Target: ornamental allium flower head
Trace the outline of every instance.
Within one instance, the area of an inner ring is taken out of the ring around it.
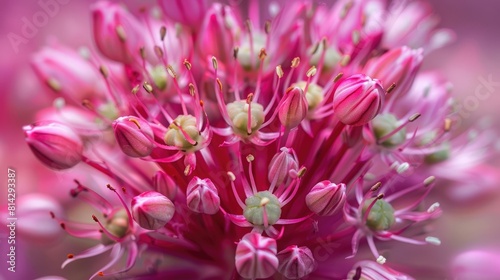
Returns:
[[[379,112],[383,104],[386,92],[382,87],[381,83],[377,80],[361,74],[355,74],[340,81],[335,89],[335,93],[333,99],[333,107],[334,113],[344,124],[357,126],[366,124],[374,118]]]
[[[26,137],[26,141],[36,157],[48,167],[59,170],[71,168],[82,161],[83,144],[81,138],[70,127],[56,123],[46,123],[48,124],[33,125],[24,127]]]
[[[452,86],[436,72],[420,73],[419,67],[436,31],[435,22],[426,14],[411,18],[404,30],[389,31],[389,20],[395,20],[383,0],[337,1],[332,8],[306,0],[261,7],[258,1],[249,1],[244,5],[230,5],[202,0],[162,1],[161,8],[144,6],[139,11],[129,10],[118,4],[98,1],[93,7],[93,30],[98,52],[88,51],[83,61],[71,54],[67,57],[82,68],[83,74],[62,60],[59,53],[35,61],[39,81],[56,89],[76,89],[56,97],[53,107],[38,113],[43,125],[26,127],[27,143],[41,161],[55,169],[66,169],[83,162],[64,175],[73,176],[77,185],[71,192],[71,196],[91,205],[97,212],[87,217],[88,223],[68,222],[59,212],[51,215],[69,235],[95,239],[99,244],[78,255],[70,254],[63,265],[110,251],[110,260],[90,277],[113,274],[117,277],[190,279],[325,278],[373,279],[380,275],[393,280],[406,275],[389,269],[399,261],[390,257],[390,251],[398,248],[398,241],[419,245],[440,245],[440,239],[428,234],[428,225],[442,214],[439,202],[429,202],[428,193],[445,180],[464,179],[464,175],[454,177],[447,171],[450,167],[476,174],[486,165],[482,151],[492,143],[493,135],[486,133],[471,144],[463,134],[453,131],[458,121],[451,107]],[[377,249],[380,242],[384,242],[384,252]],[[139,258],[142,265],[133,266]]]

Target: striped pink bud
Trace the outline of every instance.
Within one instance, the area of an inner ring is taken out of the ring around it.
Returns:
[[[381,81],[382,85],[386,88],[390,87],[392,84],[396,84],[395,92],[390,94],[393,95],[397,92],[403,92],[408,90],[415,77],[423,59],[423,49],[412,49],[403,45],[403,47],[391,50],[379,57],[371,59],[366,65],[363,70],[363,73],[371,77],[373,77]]]
[[[276,154],[272,159],[269,165],[268,180],[273,185],[280,185],[285,182],[286,178],[293,178],[289,175],[295,176],[294,175],[298,169],[298,164],[297,160],[293,154],[291,149],[285,147],[281,147],[281,152]]]
[[[177,193],[177,185],[171,177],[161,170],[157,172],[156,173],[153,178],[153,186],[155,190],[164,195],[171,200],[174,201]]]
[[[130,116],[125,116],[117,119],[113,122],[113,127],[117,143],[125,154],[131,157],[144,157],[150,155],[154,147],[152,140],[154,136],[151,126],[145,121],[136,117]]]
[[[236,250],[235,262],[236,268],[240,276],[247,279],[266,278],[271,277],[277,270],[279,262],[277,255],[277,245],[275,240],[271,238],[265,237],[258,233],[247,233],[238,244]]]
[[[332,215],[342,208],[342,207],[345,202],[346,196],[345,192],[347,187],[342,183],[338,185],[327,180],[325,180],[316,184],[306,196],[306,203],[310,210],[315,213],[321,216],[328,216]]]
[[[100,52],[110,59],[120,62],[129,64],[134,62],[134,57],[139,57],[140,48],[145,47],[144,39],[144,28],[140,22],[120,4],[103,1],[99,1],[93,5],[92,13],[93,19],[94,40]]]
[[[191,180],[188,185],[187,192],[187,205],[189,209],[195,212],[200,213],[209,214],[211,215],[219,212],[220,200],[217,189],[210,179],[201,179],[195,176]]]
[[[297,247],[296,245],[292,245],[279,252],[277,256],[279,261],[279,265],[278,269],[286,278],[291,279],[299,279],[304,277],[310,274],[314,270],[316,266],[316,262],[310,249],[306,247]]]
[[[24,128],[27,143],[32,151],[39,160],[47,166],[54,169],[61,170],[70,168],[76,165],[82,160],[83,144],[79,136],[70,127],[57,123],[50,123],[46,124],[25,126]]]
[[[156,230],[166,225],[172,218],[175,212],[175,205],[167,197],[160,193],[152,191],[147,191],[133,198],[131,203],[132,215],[134,220],[143,228],[151,230]]]
[[[342,123],[355,126],[364,125],[373,119],[379,112],[382,106],[385,96],[385,91],[379,81],[371,78],[363,74],[356,74],[339,81],[335,90],[333,104],[334,114],[339,118]]]
[[[287,89],[283,98],[278,106],[278,116],[280,121],[282,125],[289,129],[297,127],[303,119],[307,116],[308,110],[308,103],[305,95],[303,91],[300,87],[291,87]]]

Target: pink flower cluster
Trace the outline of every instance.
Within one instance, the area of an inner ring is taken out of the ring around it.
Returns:
[[[425,54],[447,43],[454,34],[439,27],[426,2],[412,1],[406,6],[383,0],[339,0],[331,8],[308,1],[282,2],[262,7],[254,0],[237,7],[203,0],[159,1],[159,7],[145,8],[135,14],[118,4],[102,1],[92,7],[94,39],[97,51],[85,47],[77,51],[52,44],[35,54],[32,65],[40,81],[56,95],[53,106],[40,112],[34,124],[24,127],[27,143],[37,158],[52,169],[75,173],[75,185],[69,195],[93,206],[96,212],[88,214],[88,223],[72,222],[71,217],[51,212],[53,220],[71,236],[96,239],[99,244],[79,254],[69,254],[63,265],[109,252],[110,260],[90,277],[109,275],[138,277],[188,279],[302,279],[412,279],[406,275],[391,268],[393,261],[376,247],[388,241],[438,245],[442,242],[436,237],[427,235],[422,227],[442,214],[439,203],[425,199],[430,191],[445,180],[455,182],[445,166],[457,165],[465,171],[476,170],[488,157],[482,153],[494,138],[488,134],[478,134],[472,138],[454,129],[455,118],[450,86],[438,72],[419,72]],[[475,164],[463,165],[460,160],[463,154],[475,154]],[[164,256],[177,258],[179,263],[169,263]],[[88,181],[76,180],[84,171]],[[390,242],[384,248],[398,245]]]

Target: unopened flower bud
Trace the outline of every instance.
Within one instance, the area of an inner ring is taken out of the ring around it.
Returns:
[[[162,194],[154,191],[147,191],[133,198],[131,204],[132,215],[134,220],[143,228],[151,230],[156,230],[166,225],[172,218],[175,212],[175,207],[171,200]]]
[[[132,116],[125,116],[117,119],[113,122],[113,128],[117,142],[123,152],[130,157],[144,157],[150,155],[154,147],[152,140],[154,136],[151,126],[145,121],[139,118]]]
[[[61,170],[70,168],[76,165],[82,160],[83,144],[80,138],[70,127],[57,123],[51,123],[37,126],[35,125],[25,126],[24,128],[27,143],[32,151],[39,160],[50,168]]]
[[[269,165],[268,179],[271,184],[276,185],[280,185],[285,182],[288,177],[289,179],[290,171],[298,171],[298,163],[296,159],[288,148],[282,146],[281,152],[276,154],[272,159]]]
[[[374,58],[367,63],[362,72],[369,76],[380,80],[382,84],[385,88],[389,87],[393,83],[397,85],[395,91],[406,91],[413,81],[422,62],[423,58],[423,49],[417,49],[415,50],[405,46],[391,50],[379,57]],[[391,93],[393,96],[395,93]]]
[[[232,127],[235,133],[241,136],[246,137],[256,131],[260,128],[264,121],[264,111],[263,106],[257,103],[253,102],[248,103],[244,100],[240,100],[227,104],[227,111],[229,116],[233,123]],[[248,110],[250,110],[250,131],[248,131],[248,116],[249,118]]]
[[[367,218],[366,225],[371,229],[376,231],[387,230],[395,223],[394,209],[391,204],[382,199],[377,199],[370,211]],[[369,206],[376,198],[372,198],[365,201],[362,211],[363,217]]]
[[[345,184],[336,184],[326,180],[316,184],[306,196],[306,203],[310,210],[315,213],[321,216],[328,216],[332,215],[342,208],[342,207],[345,202],[346,196],[345,192],[346,188]]]
[[[54,91],[70,100],[75,100],[79,102],[85,99],[91,100],[97,97],[103,97],[103,92],[105,92],[105,85],[97,69],[91,63],[80,56],[77,52],[62,46],[46,47],[35,54],[33,58],[32,65],[39,80],[45,83]]]
[[[272,276],[276,272],[279,263],[277,255],[277,245],[275,240],[271,238],[265,237],[258,233],[247,233],[238,244],[236,250],[235,262],[236,268],[240,276],[247,279],[267,278]]]
[[[278,116],[280,121],[282,125],[289,129],[297,127],[303,119],[307,116],[308,110],[308,105],[306,97],[302,89],[298,87],[292,87],[287,90],[283,98],[278,106]]]
[[[210,179],[201,179],[195,176],[191,180],[188,185],[187,190],[187,205],[189,209],[195,212],[200,213],[209,214],[211,215],[219,212],[220,200],[217,189]]]
[[[500,252],[492,246],[484,249],[475,249],[462,252],[455,256],[452,261],[450,267],[450,274],[451,279],[458,279],[462,280],[471,279],[496,279],[500,274]]]
[[[314,270],[316,266],[316,262],[310,249],[306,247],[298,247],[295,245],[286,248],[278,253],[279,266],[278,269],[286,278],[291,279],[300,279],[310,274]]]
[[[398,126],[398,121],[394,115],[386,113],[388,114],[382,114],[374,118],[372,122],[372,125],[375,137],[378,139],[380,139],[395,130]],[[407,129],[403,128],[397,132],[386,140],[381,142],[380,144],[388,148],[398,146],[406,141],[406,130]]]
[[[101,1],[94,4],[93,9],[93,23],[94,39],[99,50],[107,57],[113,60],[125,63],[130,63],[134,61],[133,57],[139,54],[139,50],[144,47],[143,32],[143,28],[140,22],[122,6],[118,4],[105,1]]]
[[[268,191],[261,191],[247,198],[245,201],[246,206],[244,210],[243,214],[247,221],[255,225],[263,226],[267,226],[275,224],[279,219],[281,215],[281,207],[280,203],[278,199],[275,195]]]
[[[233,49],[234,43],[233,35],[239,31],[241,31],[237,23],[236,16],[230,8],[218,3],[214,3],[204,15],[204,17],[199,34],[198,49],[202,57],[207,57],[214,56],[222,62],[226,62],[229,59]]]
[[[368,279],[372,280],[379,279],[405,280],[413,280],[413,278],[407,275],[401,273],[386,266],[373,261],[364,260],[359,262],[354,265],[352,270],[348,273],[347,278],[348,280],[363,279]]]
[[[153,178],[153,186],[155,190],[164,195],[168,198],[173,201],[175,199],[177,192],[177,185],[171,177],[164,172],[162,171],[157,171]]]
[[[159,3],[165,15],[172,20],[194,28],[198,27],[201,23],[206,12],[207,12],[208,6],[207,0],[188,0],[178,1],[161,0]]]
[[[164,138],[165,143],[170,146],[174,146],[186,151],[193,151],[200,147],[199,142],[203,140],[200,135],[200,131],[198,129],[195,116],[189,115],[179,115],[169,126]]]
[[[338,82],[334,95],[333,105],[334,113],[340,120],[343,124],[357,126],[366,124],[378,114],[382,106],[385,95],[385,91],[378,80],[374,79],[362,74],[356,74]]]

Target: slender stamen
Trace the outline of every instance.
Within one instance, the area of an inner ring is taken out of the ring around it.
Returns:
[[[246,207],[245,203],[243,202],[238,194],[234,181],[236,180],[235,174],[229,171],[227,174],[230,180],[231,185],[234,197],[235,197],[237,202],[242,209],[245,209]]]
[[[246,104],[248,105],[247,112],[247,134],[250,135],[252,134],[252,117],[251,106],[253,98],[253,94],[251,92],[246,99]]]
[[[70,195],[75,198],[81,199],[86,202],[89,203],[101,211],[105,215],[110,214],[113,208],[111,204],[105,199],[101,196],[92,190],[82,185],[79,181],[75,179],[74,181],[78,186],[70,190]]]
[[[250,181],[253,193],[257,193],[257,189],[254,176],[253,173],[252,163],[254,160],[255,159],[253,155],[249,154],[246,158],[248,163],[249,163],[249,173]]]
[[[400,125],[389,133],[381,137],[377,140],[377,144],[380,144],[386,141],[391,137],[397,133],[402,129],[408,125],[410,123],[418,119],[421,115],[422,114],[416,113],[411,116],[405,121]]]
[[[266,229],[269,225],[269,222],[267,213],[266,204],[270,202],[269,198],[265,197],[264,197],[261,199],[260,206],[262,209],[262,213],[264,226]]]
[[[378,195],[377,196],[369,205],[366,210],[363,217],[363,224],[366,224],[371,210],[376,203],[376,202],[384,197],[384,194],[382,193]],[[363,205],[362,203],[361,207]]]
[[[215,79],[214,88],[216,93],[217,103],[222,116],[226,122],[227,124],[231,125],[232,121],[228,114],[226,104],[224,100],[222,89],[222,84],[218,77],[217,78],[218,67],[218,63],[216,58],[212,56],[212,64],[214,68],[215,72]]]
[[[300,62],[300,58],[298,57],[294,57],[296,58],[292,59],[291,65],[291,69],[287,77],[286,81],[284,85],[284,88],[288,88],[294,73],[295,69],[299,66]]]
[[[172,78],[173,78],[174,84],[175,87],[178,94],[178,96],[180,100],[183,114],[185,115],[189,114],[187,113],[187,109],[183,96],[177,80],[177,75],[171,65],[168,65],[167,67],[167,71]]]
[[[274,88],[273,95],[270,101],[264,111],[264,115],[266,116],[273,107],[274,104],[278,97],[278,91],[280,87],[281,78],[283,77],[284,73],[281,67],[281,65],[278,65],[276,68],[276,73],[278,78]],[[266,126],[264,123],[261,127],[263,127],[262,128]]]
[[[396,85],[397,84],[393,83],[389,86],[390,87],[386,89],[386,93],[388,94],[390,93],[395,89]]]
[[[173,123],[179,130],[181,132],[188,143],[194,146],[198,145],[198,142],[192,139],[190,135],[185,131],[181,125],[179,125],[175,120]]]
[[[110,184],[106,184],[107,188],[115,193],[121,202],[126,211],[128,217],[130,228],[133,229],[134,227],[133,218],[131,213],[126,202],[124,200],[120,194],[119,195],[115,188],[113,188]],[[123,188],[122,189],[125,193],[125,188]]]
[[[267,55],[265,48],[263,48],[260,50],[259,57],[260,63],[258,72],[257,81],[255,88],[256,88],[255,93],[255,100],[257,101],[259,98],[261,90],[261,85],[263,73],[264,61]]]
[[[323,68],[326,54],[327,48],[327,39],[324,37],[323,37],[320,43],[322,47],[322,50],[319,61],[318,60],[317,70],[320,74]],[[313,83],[317,83],[317,82],[321,75],[318,75],[314,77]]]
[[[254,65],[253,61],[255,52],[254,47],[254,41],[252,29],[252,24],[250,20],[249,19],[245,21],[245,24],[247,28],[248,32],[250,48],[250,67],[254,68],[253,67]]]
[[[122,238],[117,237],[107,230],[104,226],[95,215],[92,215],[92,219],[98,224],[101,229],[102,233],[106,234],[109,238],[116,242],[121,242]]]

